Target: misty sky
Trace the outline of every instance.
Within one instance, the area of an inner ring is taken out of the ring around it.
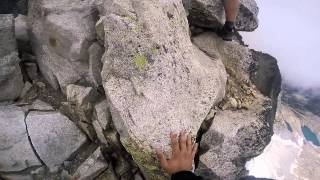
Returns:
[[[320,87],[320,0],[256,0],[260,9],[259,16],[259,28],[254,32],[246,33],[242,33],[245,41],[250,47],[270,54],[277,58],[283,76],[290,84],[307,88],[314,87]]]

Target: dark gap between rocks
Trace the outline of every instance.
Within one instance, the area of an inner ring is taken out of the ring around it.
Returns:
[[[37,158],[41,163],[42,165],[46,166],[42,159],[41,159],[34,146],[32,142],[31,138],[29,134],[28,127],[26,121],[26,119],[30,111],[28,111],[25,115],[24,121],[25,125],[28,138],[28,140],[32,149],[32,150]]]
[[[211,118],[207,120],[205,119],[202,123],[198,132],[197,133],[196,141],[198,144],[198,151],[196,155],[194,160],[195,162],[195,168],[198,168],[200,161],[200,155],[204,153],[201,150],[201,149],[200,145],[203,134],[205,134],[209,129],[213,123],[213,121],[216,115],[216,113],[213,114],[215,115]]]

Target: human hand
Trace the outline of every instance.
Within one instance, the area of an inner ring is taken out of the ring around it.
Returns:
[[[161,167],[167,172],[170,174],[174,174],[181,171],[188,171],[192,170],[193,159],[194,159],[196,153],[198,148],[198,144],[193,144],[192,142],[191,135],[186,135],[186,132],[180,133],[179,142],[177,139],[177,134],[170,133],[171,141],[172,154],[171,159],[167,159],[161,150],[157,150],[157,154],[160,162]]]

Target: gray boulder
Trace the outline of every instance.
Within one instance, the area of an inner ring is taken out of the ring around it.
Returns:
[[[238,179],[246,175],[245,163],[252,158],[260,154],[270,141],[273,133],[273,124],[277,107],[277,100],[281,86],[281,75],[275,59],[258,52],[252,51],[236,42],[226,42],[222,40],[213,33],[204,33],[193,38],[193,42],[202,50],[212,57],[220,57],[225,65],[228,75],[228,83],[226,97],[220,105],[217,114],[213,117],[212,127],[206,127],[207,132],[202,137],[200,146],[203,153],[200,157],[199,167],[196,172],[206,178],[204,179],[212,179],[217,178],[229,180]]]
[[[104,172],[98,177],[97,176],[96,180],[118,180],[118,178],[114,171],[112,166],[110,165],[112,164],[110,164],[108,169]]]
[[[14,19],[13,15],[0,15],[0,88],[0,101],[5,101],[14,100],[19,97],[21,91],[24,86],[23,80],[19,64],[20,61],[16,47],[16,40],[14,34]]]
[[[89,75],[91,84],[93,87],[97,87],[101,85],[102,85],[101,73],[102,69],[102,64],[101,59],[105,51],[104,48],[99,45],[99,43],[94,43],[90,46],[89,51]]]
[[[189,20],[190,24],[202,27],[209,28],[218,28],[225,23],[225,14],[222,0],[183,0],[185,7],[189,13]],[[255,30],[258,26],[258,18],[257,18],[259,10],[255,0],[240,0],[240,7],[236,22],[236,29],[240,31],[251,31]]]
[[[76,171],[74,177],[77,177],[78,180],[92,180],[94,179],[106,170],[109,166],[109,165],[104,158],[101,152],[100,148],[97,148],[94,153],[85,160]]]
[[[23,15],[18,15],[15,19],[15,35],[17,40],[20,41],[25,41],[23,42],[29,41],[28,31],[27,22],[27,16]]]
[[[272,123],[266,116],[270,114],[271,106],[268,106],[260,104],[256,104],[260,109],[245,110],[237,111],[227,110],[220,112],[218,112],[213,121],[213,123],[208,132],[203,135],[201,142],[201,150],[206,151],[203,155],[200,156],[200,165],[196,172],[208,179],[211,179],[215,176],[207,175],[210,171],[215,173],[215,175],[225,180],[234,180],[246,175],[245,162],[262,153],[264,149],[270,141],[270,137],[272,134]],[[267,103],[263,101],[259,103]]]
[[[98,98],[98,93],[91,87],[85,87],[77,85],[71,84],[69,84],[66,89],[67,100],[70,102],[74,103],[78,106],[80,107],[83,106],[87,106],[87,104],[92,103],[94,103]]]
[[[73,154],[76,153],[79,148],[87,142],[86,136],[79,130],[75,124],[66,117],[61,114],[57,112],[42,112],[32,111],[27,115],[26,121],[30,138],[36,151],[40,158],[51,171],[56,171],[59,166]]]
[[[108,125],[110,124],[111,120],[111,116],[109,110],[109,106],[106,100],[105,100],[96,104],[94,108],[94,113],[98,122],[104,131],[105,130],[106,130]]]
[[[120,135],[122,144],[138,164],[148,179],[163,179],[164,175],[158,167],[158,163],[154,161],[154,147],[162,148],[168,153],[170,149],[169,135],[171,131],[178,132],[185,129],[195,137],[202,122],[213,106],[222,100],[225,92],[226,74],[224,67],[219,58],[210,58],[193,45],[190,41],[188,23],[182,2],[178,0],[170,1],[147,0],[133,1],[104,1],[105,17],[104,22],[105,36],[108,46],[102,74],[103,84],[107,98],[110,102],[110,106],[114,124]]]
[[[95,58],[101,58],[100,51],[96,52],[92,49],[89,63],[89,48],[94,41],[96,41],[95,24],[98,18],[93,1],[84,1],[78,0],[74,1],[68,0],[59,1],[43,0],[36,0],[29,3],[29,18],[31,33],[31,40],[34,52],[37,56],[38,64],[41,72],[47,81],[56,89],[61,88],[65,93],[65,89],[68,84],[82,83],[83,84],[92,84],[92,82],[96,85],[101,82],[98,75],[101,72],[95,72],[99,70],[99,59]]]
[[[26,129],[26,125],[24,121],[25,119],[25,115],[23,111],[20,107],[12,106],[0,106],[0,172],[21,171],[27,168],[37,166],[41,166],[41,164],[34,153],[31,145],[28,139],[28,134]]]
[[[28,33],[29,30],[27,24],[27,16],[19,14],[15,19],[15,34],[19,51],[21,52],[21,54],[26,52],[31,53],[32,53],[32,50]],[[24,60],[23,58],[22,56],[22,60]]]

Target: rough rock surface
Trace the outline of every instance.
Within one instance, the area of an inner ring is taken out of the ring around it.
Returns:
[[[221,1],[215,0],[120,0],[31,0],[29,4],[28,22],[23,16],[18,17],[16,23],[17,40],[26,44],[31,43],[33,52],[21,45],[17,53],[12,21],[5,26],[1,22],[0,27],[8,27],[0,38],[5,44],[0,50],[0,101],[4,92],[14,92],[20,89],[20,85],[14,85],[14,91],[6,90],[4,82],[13,84],[19,82],[13,78],[19,76],[23,88],[22,78],[18,64],[18,52],[22,60],[20,64],[25,82],[24,93],[17,93],[16,105],[22,107],[14,111],[18,116],[14,118],[5,113],[3,117],[13,121],[0,121],[0,139],[10,139],[11,147],[1,148],[0,164],[5,162],[6,171],[0,166],[0,179],[68,179],[79,170],[83,179],[131,180],[132,178],[149,180],[166,179],[167,175],[159,169],[153,148],[161,148],[169,154],[169,132],[186,130],[200,141],[201,149],[197,171],[203,175],[210,174],[209,179],[216,177],[222,179],[237,179],[246,174],[243,164],[249,159],[259,154],[269,141],[271,136],[277,96],[281,80],[276,60],[268,55],[250,50],[238,42],[224,42],[213,33],[197,36],[191,42],[187,13],[192,26],[191,33],[207,31],[198,26],[214,28],[221,26],[224,20],[224,13]],[[238,30],[251,31],[257,27],[257,18],[258,8],[253,0],[242,0],[237,25]],[[25,135],[20,137],[9,130],[12,127]],[[7,158],[19,158],[14,168]],[[21,115],[23,123],[17,122]],[[3,81],[4,77],[10,77],[8,81]],[[30,31],[28,38],[26,30]],[[26,158],[31,160],[22,162]]]
[[[108,102],[105,100],[100,102],[95,105],[95,112],[96,118],[98,122],[103,129],[104,130],[106,130],[107,126],[110,124],[111,120],[111,116],[109,111]]]
[[[144,172],[146,177],[150,179],[159,179],[163,176],[153,159],[154,155],[152,147],[160,147],[169,152],[169,131],[178,132],[183,128],[195,136],[202,122],[212,106],[218,103],[224,97],[226,78],[225,70],[219,58],[212,59],[207,56],[191,43],[189,35],[189,30],[185,12],[181,1],[177,0],[172,1],[158,0],[139,1],[134,0],[130,1],[105,1],[105,37],[108,44],[108,48],[102,73],[104,90],[109,101],[114,124],[120,134],[121,142]]]
[[[26,121],[30,137],[34,147],[40,158],[50,169],[52,171],[56,171],[58,167],[82,146],[87,140],[86,136],[66,117],[59,113],[55,112],[30,112],[27,117]]]
[[[101,153],[101,151],[99,147],[83,164],[78,168],[74,176],[78,178],[78,180],[92,180],[96,177],[102,173],[108,168],[108,164]]]
[[[13,15],[0,15],[0,88],[0,101],[10,100],[14,100],[19,97],[21,91],[24,86],[21,71],[19,65],[20,60],[18,54],[16,47],[16,40],[14,34],[14,19]]]
[[[28,136],[26,128],[25,119],[25,115],[23,111],[20,107],[12,106],[0,106],[0,172],[21,171],[29,167],[36,166],[41,166],[41,164],[34,153],[30,143],[29,144]]]
[[[273,133],[273,123],[277,106],[277,98],[279,94],[281,85],[281,76],[275,60],[265,58],[265,54],[252,51],[236,42],[225,42],[212,33],[204,33],[193,38],[193,42],[202,50],[212,57],[220,57],[223,61],[229,74],[226,97],[220,106],[221,108],[217,113],[213,119],[212,125],[202,137],[200,145],[203,153],[200,157],[200,162],[197,172],[208,179],[218,178],[229,180],[237,179],[246,175],[245,164],[248,160],[260,154],[269,142]]]
[[[27,24],[27,16],[19,14],[15,19],[15,35],[17,42],[18,48],[20,52],[25,52],[32,53],[32,49],[29,40],[28,29],[29,31]]]
[[[92,69],[96,69],[98,64],[91,60],[89,64],[89,47],[95,40],[95,25],[97,13],[93,6],[93,1],[76,1],[64,0],[59,2],[48,0],[36,0],[29,3],[29,18],[31,30],[31,41],[35,54],[36,52],[38,64],[43,75],[48,82],[56,89],[61,88],[63,91],[68,84],[73,84],[77,82],[87,83],[94,82],[96,83],[100,81],[96,76],[96,72],[92,72]]]
[[[223,1],[219,0],[183,0],[186,8],[189,13],[188,17],[191,24],[197,26],[208,28],[218,28],[225,23],[225,13],[223,5]],[[255,30],[258,26],[258,18],[257,18],[259,10],[255,0],[240,0],[240,7],[236,22],[236,29],[242,31],[251,31]]]

